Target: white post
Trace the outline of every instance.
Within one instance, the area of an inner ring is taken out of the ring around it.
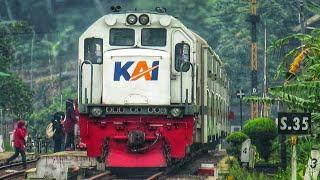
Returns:
[[[264,68],[263,83],[264,81],[263,88],[264,88],[263,93],[263,97],[266,97],[267,95],[267,67],[266,69],[267,65],[267,31],[265,27],[264,32],[264,66],[263,70]]]
[[[291,180],[296,180],[297,178],[297,163],[296,148],[297,137],[296,135],[292,135],[291,137],[292,149],[292,154],[291,165],[292,173]]]
[[[304,176],[304,180],[316,180],[318,176],[319,177],[320,165],[320,150],[319,152],[318,148],[313,148],[315,149],[311,150],[311,155],[308,161],[307,168]]]
[[[249,168],[250,158],[250,151],[251,141],[252,140],[248,139],[242,143],[241,154],[241,158],[240,156],[241,162],[241,166],[247,168]]]
[[[3,137],[4,136],[0,135],[0,153],[3,152],[4,152],[3,141]]]

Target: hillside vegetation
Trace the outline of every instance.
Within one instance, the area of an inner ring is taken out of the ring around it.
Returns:
[[[0,72],[10,72],[23,79],[25,85],[32,95],[32,105],[26,105],[34,109],[23,116],[30,120],[32,126],[35,131],[48,122],[53,112],[64,108],[64,99],[76,97],[77,77],[77,42],[80,35],[87,27],[104,14],[110,13],[110,6],[116,4],[122,5],[122,11],[131,10],[145,10],[154,11],[154,7],[166,7],[167,13],[180,19],[185,25],[201,35],[208,42],[221,58],[227,70],[231,83],[231,95],[233,96],[238,89],[243,88],[249,95],[251,84],[250,61],[251,25],[248,21],[250,10],[250,2],[245,0],[202,0],[198,1],[190,0],[177,0],[173,3],[169,0],[156,0],[152,1],[134,0],[84,0],[80,1],[72,0],[45,0],[41,1],[35,0],[5,0],[0,2],[0,31],[2,35],[0,39],[1,50],[0,63],[6,63],[5,69],[0,69]],[[267,31],[267,42],[269,46],[278,39],[283,38],[293,33],[293,28],[299,25],[298,18],[299,10],[297,1],[285,0],[258,1],[258,12],[260,19],[258,26],[258,76],[259,88],[257,92],[261,93],[262,88],[263,39],[263,30]],[[298,43],[293,41],[283,48],[277,48],[268,52],[268,84],[274,83],[271,78],[277,72],[277,67],[286,51]],[[312,1],[308,0],[309,4],[305,6],[304,12],[307,19],[315,14],[312,10]],[[238,119],[238,102],[237,98],[232,98],[232,111],[236,111],[236,119]],[[19,115],[17,111],[9,111],[5,114],[10,116],[9,120]],[[244,120],[249,118],[249,106],[244,107]],[[4,109],[13,109],[13,107],[0,107]],[[11,27],[20,27],[18,31]],[[8,93],[1,89],[1,94]]]

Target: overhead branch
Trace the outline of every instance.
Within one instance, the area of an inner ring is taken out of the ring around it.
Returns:
[[[276,102],[276,101],[280,101],[280,99],[276,98],[267,97],[251,96],[247,96],[249,97],[244,97],[244,100],[247,102],[254,102],[261,103],[272,104]]]
[[[315,15],[313,16],[306,21],[305,23],[305,27],[307,27],[312,24],[318,22],[320,19],[320,15]],[[301,26],[299,24],[297,27],[296,25],[293,29],[293,31],[298,32],[301,30]]]

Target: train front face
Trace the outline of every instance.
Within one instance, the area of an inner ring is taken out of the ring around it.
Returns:
[[[81,142],[86,145],[88,156],[95,157],[105,161],[107,167],[144,168],[149,167],[167,167],[174,160],[184,158],[189,151],[192,140],[194,125],[193,113],[187,108],[191,103],[192,92],[191,69],[188,65],[184,67],[179,66],[185,61],[191,62],[192,42],[183,29],[186,28],[179,27],[173,30],[173,26],[181,26],[180,22],[168,15],[133,12],[135,13],[114,14],[106,15],[95,22],[79,39],[79,89],[80,131]],[[184,88],[180,88],[180,67],[183,71]]]

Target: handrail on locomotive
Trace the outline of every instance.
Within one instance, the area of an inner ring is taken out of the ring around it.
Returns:
[[[182,97],[183,93],[183,69],[187,63],[188,66],[191,66],[192,70],[192,81],[191,98],[191,104],[194,104],[194,66],[191,62],[187,61],[185,61],[181,63],[180,68],[180,105],[184,104],[183,103]],[[185,100],[187,106],[188,98],[188,89],[186,89],[186,98]]]
[[[88,64],[89,62],[90,66],[91,77],[90,88],[90,104],[92,104],[92,96],[93,92],[92,94],[93,84],[93,65],[91,61],[89,60],[85,60],[81,63],[80,67],[79,80],[79,92],[80,90],[79,95],[80,93],[79,101],[81,105],[82,103],[82,78],[83,66],[84,64]],[[85,103],[88,104],[87,95],[87,88],[85,88]]]

